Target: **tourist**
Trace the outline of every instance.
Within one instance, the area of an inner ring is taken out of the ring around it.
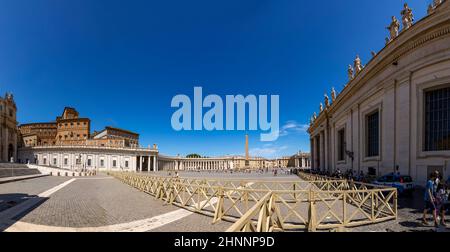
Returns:
[[[340,179],[342,178],[341,175],[342,175],[340,169],[338,168],[336,172],[336,177]]]
[[[359,179],[357,180],[362,181],[364,180],[364,173],[361,169],[359,176]]]
[[[401,176],[399,171],[399,167],[397,164],[396,168],[396,172],[392,175],[394,175],[394,180],[396,180],[396,181],[400,179]]]
[[[446,208],[446,204],[448,204],[448,194],[446,186],[444,183],[440,183],[437,188],[436,195],[436,210],[440,213],[437,213],[437,216],[440,216],[440,221],[441,225],[446,226],[445,219]]]
[[[441,180],[441,176],[439,171],[437,169],[435,172],[435,181],[434,186],[435,184],[435,189],[437,189],[437,187],[439,184]]]
[[[424,199],[425,205],[424,203],[423,219],[422,221],[424,225],[428,225],[427,218],[427,214],[429,209],[432,212],[435,224],[435,226],[438,226],[437,215],[436,211],[435,198],[435,189],[434,185],[436,180],[436,175],[435,173],[431,173],[426,185]]]

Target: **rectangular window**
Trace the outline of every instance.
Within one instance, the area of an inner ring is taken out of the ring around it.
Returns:
[[[79,165],[81,165],[81,159],[79,158],[76,159],[76,164]]]
[[[87,161],[87,165],[90,166],[91,166],[91,159],[88,159]]]
[[[116,160],[113,160],[113,168],[117,167],[116,166]]]
[[[337,138],[338,144],[338,161],[342,161],[345,160],[345,151],[346,146],[345,139],[345,129],[340,129],[342,130],[339,130],[337,135],[338,139]]]
[[[53,165],[57,165],[57,159],[55,157],[53,160]]]
[[[104,167],[104,161],[102,158],[100,161],[100,167]]]
[[[367,130],[367,135],[366,139],[367,143],[367,157],[374,157],[379,156],[379,112],[377,109],[377,111],[367,116],[366,120]]]
[[[45,157],[43,160],[43,164],[46,165],[47,163],[47,159]]]
[[[68,165],[68,159],[66,158],[64,158],[64,165]]]
[[[450,87],[448,88],[443,88],[436,90],[425,92],[424,102],[425,104],[425,114],[424,112],[425,120],[425,135],[424,148],[423,146],[424,151],[441,151],[450,150]]]
[[[128,161],[125,161],[125,168],[128,168],[129,165]]]

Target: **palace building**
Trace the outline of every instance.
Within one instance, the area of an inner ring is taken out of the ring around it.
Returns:
[[[113,147],[139,147],[139,134],[129,131],[108,126],[103,130],[99,132],[95,132],[91,137],[90,130],[90,118],[80,118],[78,113],[75,108],[65,107],[61,116],[56,117],[55,122],[32,123],[19,125],[20,139],[20,146],[26,147],[43,146],[90,146]]]
[[[86,118],[79,118],[78,112],[73,108],[66,107],[61,116],[56,117],[55,122],[32,123],[19,125],[19,130],[21,137],[21,146],[29,147],[30,146],[64,145],[84,145],[89,138],[90,128],[90,119]]]
[[[5,97],[0,97],[0,162],[8,162],[15,161],[17,156],[17,141],[18,137],[17,130],[17,125],[16,116],[17,108],[12,94],[6,93]]]
[[[98,132],[96,131],[91,135],[90,118],[81,118],[75,108],[66,107],[61,115],[54,122],[32,123],[18,125],[19,137],[18,162],[52,166],[60,168],[73,170],[90,169],[117,169],[133,171],[152,170],[157,170],[157,148],[155,144],[152,148],[143,148],[139,147],[139,134],[130,131],[108,126],[103,130]]]
[[[99,142],[113,140],[120,141],[119,145],[127,147],[137,147],[139,144],[139,134],[130,131],[112,127],[108,126],[105,129],[99,132],[95,132],[93,138],[93,140],[95,140]]]
[[[357,56],[353,65],[348,68],[349,81],[339,95],[332,89],[330,100],[325,94],[324,104],[320,104],[320,114],[312,117],[309,130],[310,136],[313,168],[329,171],[339,170],[343,171],[351,169],[357,172],[361,171],[374,175],[382,175],[396,171],[411,176],[416,183],[423,184],[430,172],[438,170],[446,177],[450,175],[450,1],[435,1],[428,9],[428,16],[413,24],[413,12],[406,4],[401,12],[401,24],[394,16],[388,29],[390,34],[383,49],[379,53],[372,52],[373,57],[364,67],[361,63],[361,59]]]

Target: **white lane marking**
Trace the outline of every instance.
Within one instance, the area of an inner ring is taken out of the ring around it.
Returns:
[[[9,232],[143,232],[152,230],[163,226],[184,218],[194,214],[194,212],[183,209],[173,211],[153,217],[136,221],[131,222],[97,227],[80,227],[82,228],[66,227],[50,226],[28,223],[19,221],[13,224],[4,231]],[[215,204],[218,200],[215,198],[210,199],[210,204]],[[206,199],[205,201],[200,202],[201,205],[207,203]]]
[[[71,179],[60,184],[44,192],[39,194],[38,197],[32,197],[19,204],[4,211],[0,213],[0,222],[7,222],[38,204],[46,198],[76,180],[77,179]]]
[[[180,209],[153,217],[127,223],[96,227],[83,227],[79,228],[50,226],[34,224],[18,221],[13,224],[4,231],[9,232],[141,232],[150,231],[194,214],[194,212],[184,209]],[[205,206],[210,206],[217,203],[218,197],[214,197],[209,200],[200,201],[200,206],[202,206],[208,202],[210,202]],[[245,188],[255,183],[252,182],[245,184]],[[235,191],[230,191],[229,194],[236,193]],[[243,187],[239,187],[236,189],[242,189]],[[196,207],[191,205],[189,206]]]
[[[4,231],[9,232],[140,232],[149,231],[160,227],[188,216],[193,213],[184,209],[174,211],[151,218],[125,223],[105,226],[97,227],[83,227],[79,228],[67,227],[61,227],[40,225],[23,222],[18,221]]]
[[[76,180],[77,179],[73,178],[69,180],[48,190],[38,195],[40,197],[44,197],[42,198],[48,197],[58,191]]]

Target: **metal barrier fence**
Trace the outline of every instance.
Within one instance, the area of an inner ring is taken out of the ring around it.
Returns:
[[[256,231],[263,232],[289,230],[302,230],[313,231],[356,226],[377,223],[397,218],[397,189],[381,187],[360,183],[355,183],[344,180],[276,181],[252,181],[178,178],[162,177],[123,172],[108,172],[112,176],[129,185],[171,204],[199,213],[213,217],[212,224],[222,220],[235,223],[226,231]]]

